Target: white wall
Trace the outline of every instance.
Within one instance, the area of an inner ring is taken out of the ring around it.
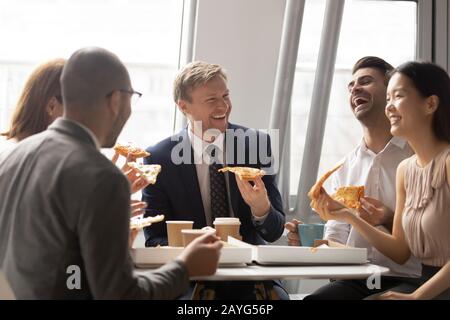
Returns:
[[[450,4],[448,1],[447,8],[447,46],[447,72],[449,72],[450,74],[450,39],[449,41],[450,33]]]
[[[260,129],[268,127],[278,55],[280,43],[285,0],[198,0],[197,32],[194,56],[194,60],[201,60],[222,65],[227,70],[233,106],[230,122],[237,123],[249,127]]]

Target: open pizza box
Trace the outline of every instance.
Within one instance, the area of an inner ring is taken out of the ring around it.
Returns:
[[[258,264],[269,265],[333,265],[356,264],[363,264],[367,263],[367,248],[356,248],[343,245],[336,242],[325,240],[316,240],[313,247],[266,245],[251,245],[230,237],[227,242],[237,247],[246,247],[252,249],[252,260]]]
[[[131,248],[131,255],[135,265],[138,267],[151,267],[160,266],[175,259],[184,249],[183,247],[177,247],[161,246],[163,247]],[[244,266],[252,263],[252,249],[248,247],[235,246],[231,244],[224,243],[219,260],[219,265],[222,267]]]

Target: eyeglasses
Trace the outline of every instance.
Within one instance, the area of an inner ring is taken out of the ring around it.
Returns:
[[[142,95],[142,93],[132,90],[120,89],[116,89],[110,92],[110,93],[105,96],[108,97],[112,95],[114,91],[117,91],[130,94],[131,96],[131,105],[136,105],[137,102]]]

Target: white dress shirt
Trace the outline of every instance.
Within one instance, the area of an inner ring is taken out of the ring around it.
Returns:
[[[405,141],[397,137],[393,137],[388,143],[383,150],[376,154],[368,149],[363,139],[358,147],[344,158],[343,165],[340,169],[333,174],[331,178],[331,187],[330,194],[334,193],[340,186],[357,185],[364,185],[365,189],[365,195],[379,200],[391,210],[395,211],[396,191],[395,185],[396,177],[396,170],[399,163],[413,154],[412,150]],[[331,220],[326,223],[324,238],[355,247],[368,248],[368,259],[375,264],[388,267],[391,271],[388,275],[392,276],[417,277],[421,275],[421,267],[419,262],[416,258],[412,257],[403,265],[399,265],[387,257],[383,255],[376,249],[369,244],[351,225],[340,221]],[[389,232],[385,227],[379,225],[378,229]]]
[[[208,147],[213,144],[216,148],[216,152],[215,157],[219,162],[225,166],[224,159],[224,133],[220,133],[211,144],[203,140],[194,134],[189,126],[187,130],[193,151],[194,157],[194,162],[196,166],[196,170],[200,189],[203,206],[205,213],[206,222],[208,226],[212,226],[213,220],[211,209],[210,184],[209,171],[209,166],[212,161],[207,151]],[[230,218],[234,216],[230,200],[230,198],[228,175],[226,172],[225,178],[227,193],[227,198]]]

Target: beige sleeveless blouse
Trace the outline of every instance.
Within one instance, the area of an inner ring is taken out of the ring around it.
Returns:
[[[405,205],[402,218],[403,229],[412,254],[421,260],[423,264],[434,266],[443,266],[446,262],[450,260],[450,189],[447,182],[446,175],[446,159],[450,151],[449,147],[436,156],[425,168],[418,167],[416,154],[408,159],[406,164],[404,182],[406,193]]]

